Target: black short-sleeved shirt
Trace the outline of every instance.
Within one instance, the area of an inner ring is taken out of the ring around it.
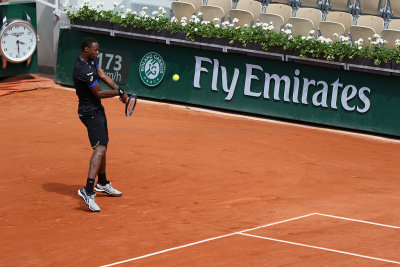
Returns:
[[[81,115],[85,113],[92,112],[104,112],[104,109],[102,105],[100,100],[89,90],[98,84],[98,77],[97,68],[101,67],[94,61],[88,62],[83,60],[78,56],[75,61],[74,65],[73,74],[73,80],[77,95],[79,99],[78,112]]]

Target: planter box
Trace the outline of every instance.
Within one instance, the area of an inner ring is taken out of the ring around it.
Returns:
[[[167,39],[173,39],[169,42],[174,45],[199,48],[206,50],[229,52],[237,54],[252,54],[252,56],[262,55],[260,57],[270,57],[261,53],[266,52],[275,54],[284,55],[283,57],[279,56],[275,58],[286,58],[286,56],[300,56],[300,50],[285,50],[281,47],[271,46],[265,51],[260,44],[252,42],[247,43],[245,47],[240,41],[235,40],[232,44],[228,38],[205,37],[199,36],[194,37],[194,42],[186,39],[186,33],[182,32],[172,33],[168,30],[162,30],[158,32],[155,30],[147,30],[143,28],[136,28],[132,26],[123,27],[118,23],[113,23],[102,21],[97,21],[74,19],[71,27],[81,31],[105,34],[112,30],[117,31],[113,34],[116,36],[153,42],[168,43]],[[351,59],[345,58],[342,62],[336,61],[327,61],[323,57],[315,58],[307,55],[306,60],[317,60],[321,64],[326,61],[326,66],[343,68],[342,63],[348,64],[348,69],[359,71],[388,75],[396,75],[400,76],[400,64],[395,63],[394,61],[375,65],[372,59],[364,58],[357,58]],[[255,51],[253,55],[249,50]],[[300,63],[301,60],[295,60]],[[155,37],[163,37],[161,38],[153,38]]]
[[[113,23],[104,21],[83,20],[79,19],[74,19],[73,22],[74,25],[78,25],[82,26],[99,28],[111,30],[113,29]]]

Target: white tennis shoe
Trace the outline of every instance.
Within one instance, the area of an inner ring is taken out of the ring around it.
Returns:
[[[78,194],[85,202],[88,206],[90,210],[94,212],[98,212],[100,211],[100,207],[96,204],[95,199],[95,197],[96,193],[88,194],[87,193],[85,189],[85,187],[82,188],[78,190]]]
[[[122,195],[122,192],[121,192],[116,189],[112,187],[111,182],[110,182],[105,185],[104,186],[98,183],[96,185],[94,188],[97,192],[101,192],[109,194],[109,195],[118,197]]]

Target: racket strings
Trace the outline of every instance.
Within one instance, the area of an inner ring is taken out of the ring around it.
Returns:
[[[131,116],[136,105],[137,97],[136,95],[132,95],[129,99],[126,105],[126,111],[125,109],[126,115],[127,117]]]
[[[136,101],[137,100],[133,99],[129,102],[128,107],[128,112],[130,113],[133,109],[135,107],[135,103]]]

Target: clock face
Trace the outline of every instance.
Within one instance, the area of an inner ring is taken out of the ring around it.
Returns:
[[[17,63],[25,61],[32,56],[36,49],[37,41],[35,30],[33,28],[30,24],[24,21],[20,20],[15,20],[10,23],[3,28],[1,33],[0,40],[0,48],[1,53],[8,61],[12,62]]]

